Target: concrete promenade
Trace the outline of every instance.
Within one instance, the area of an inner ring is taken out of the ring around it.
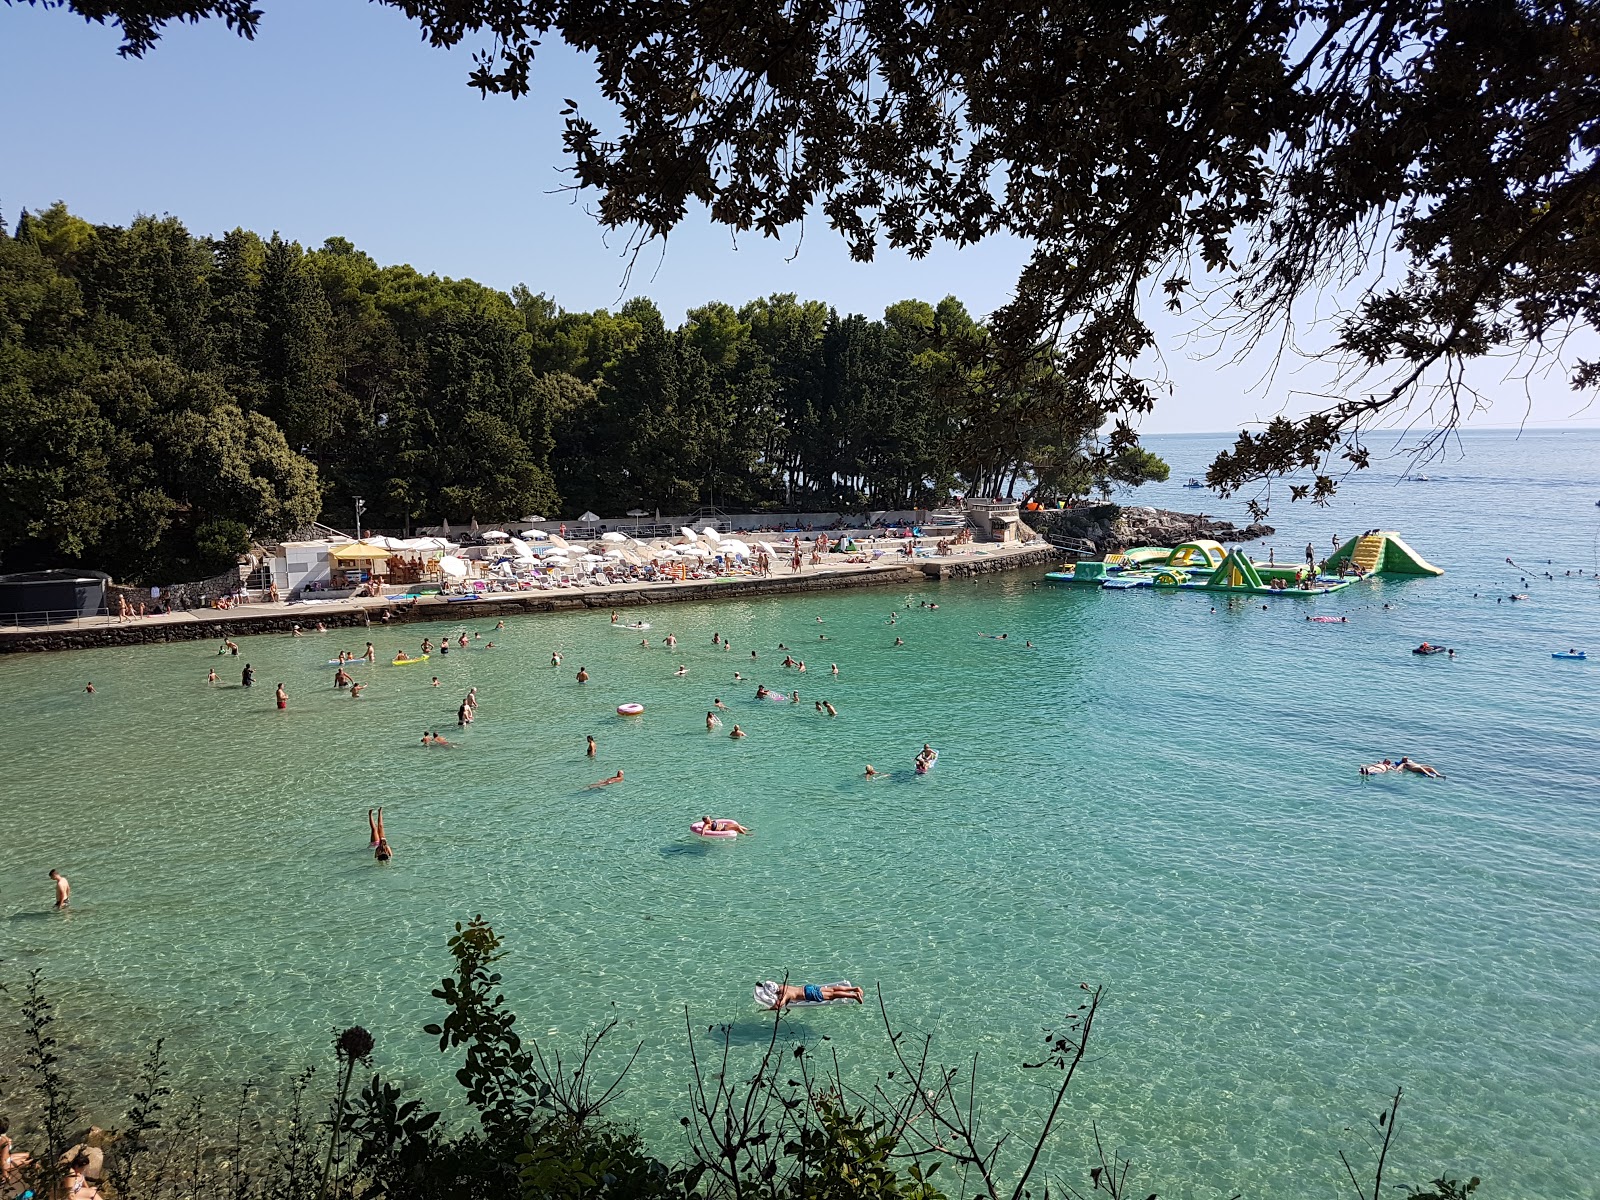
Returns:
[[[0,626],[0,653],[32,652],[193,640],[214,640],[269,632],[288,633],[296,624],[309,631],[319,622],[330,628],[370,627],[418,621],[462,621],[518,615],[802,593],[860,587],[919,586],[931,581],[1028,568],[1042,569],[1060,560],[1061,552],[1043,543],[1010,546],[979,544],[965,546],[950,555],[906,559],[889,555],[874,564],[828,563],[792,574],[784,568],[764,576],[747,575],[669,583],[619,583],[544,590],[487,593],[480,599],[428,597],[413,601],[378,597],[317,602],[242,604],[226,610],[205,609],[152,615],[123,621],[111,615],[46,626]]]

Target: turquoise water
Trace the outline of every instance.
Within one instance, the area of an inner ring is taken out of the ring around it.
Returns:
[[[1352,482],[1331,510],[1275,507],[1280,558],[1375,525],[1397,529],[1449,574],[1439,579],[1364,584],[1323,600],[1230,605],[1207,595],[1035,588],[1030,573],[927,588],[631,610],[682,646],[644,649],[597,613],[468,623],[498,643],[404,670],[378,665],[361,701],[334,691],[324,662],[355,636],[245,638],[258,687],[206,686],[209,666],[236,685],[240,663],[201,643],[0,659],[9,753],[0,796],[0,975],[40,967],[58,984],[89,1096],[103,1101],[113,1073],[163,1032],[185,1084],[203,1087],[322,1061],[330,1029],[358,1020],[377,1034],[379,1064],[430,1090],[445,1076],[423,1024],[452,921],[481,911],[508,940],[507,985],[527,1029],[569,1047],[611,1015],[645,1047],[619,1108],[673,1149],[687,1081],[683,1009],[756,1038],[750,985],[771,976],[879,984],[902,1025],[934,1034],[947,1062],[981,1052],[991,1126],[1037,1115],[1048,1081],[1016,1068],[1083,981],[1105,983],[1109,998],[1054,1167],[1084,1170],[1089,1116],[1162,1196],[1334,1194],[1344,1130],[1403,1084],[1408,1097],[1396,1179],[1480,1173],[1491,1197],[1600,1196],[1595,1077],[1600,1077],[1600,663],[1553,662],[1550,651],[1586,643],[1599,660],[1600,433],[1470,435],[1427,483],[1396,483],[1397,465]],[[865,1068],[882,1062],[873,1012],[838,1006],[797,1013],[792,1026]],[[1175,479],[1137,500],[1236,515],[1237,505],[1182,488],[1220,439],[1152,439]],[[1356,764],[1404,752],[1440,767],[1449,780],[1358,778]],[[454,736],[454,706],[469,685],[480,689],[479,719],[453,751],[415,745],[425,725]],[[726,844],[695,840],[685,826],[705,810],[742,819],[758,835]],[[398,857],[384,869],[366,851],[365,809],[382,802]],[[758,702],[733,670],[803,694],[801,707]],[[713,695],[751,735],[741,743],[703,729]],[[384,631],[380,655],[445,632],[443,625]],[[49,866],[73,879],[72,912],[50,913]],[[914,777],[910,759],[924,740],[943,752],[932,774]],[[1456,662],[1408,654],[1424,638],[1459,648]],[[781,641],[808,660],[805,676],[779,669]],[[1523,584],[1505,557],[1550,571]],[[1311,612],[1349,615],[1349,626],[1305,623]],[[272,709],[276,681],[292,695],[287,714]],[[613,715],[628,700],[647,705],[638,721]],[[585,789],[620,766],[623,785]]]

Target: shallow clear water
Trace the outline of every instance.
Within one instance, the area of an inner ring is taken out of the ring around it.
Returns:
[[[934,1034],[947,1062],[982,1053],[992,1123],[1036,1115],[1048,1081],[1016,1068],[1084,980],[1108,985],[1099,1037],[1053,1163],[1060,1173],[1085,1169],[1088,1116],[1164,1196],[1333,1194],[1343,1130],[1404,1084],[1408,1097],[1397,1179],[1480,1173],[1489,1197],[1600,1195],[1600,1071],[1600,663],[1554,662],[1549,652],[1585,642],[1599,660],[1600,433],[1466,436],[1463,459],[1426,468],[1430,483],[1397,483],[1398,467],[1352,481],[1331,510],[1277,506],[1280,558],[1375,525],[1396,529],[1448,573],[1440,579],[1362,584],[1328,599],[1231,605],[1208,595],[1048,589],[1028,574],[916,589],[631,610],[682,646],[645,649],[598,613],[469,622],[497,642],[408,669],[363,668],[372,688],[357,702],[332,689],[325,661],[354,635],[244,639],[259,686],[236,687],[240,663],[205,643],[0,659],[9,753],[0,793],[0,974],[42,967],[62,995],[90,1095],[162,1032],[186,1084],[205,1086],[322,1061],[330,1029],[358,1020],[376,1033],[380,1065],[433,1090],[446,1074],[424,1034],[451,922],[481,911],[508,940],[507,985],[527,1029],[568,1047],[612,1015],[644,1048],[620,1108],[673,1150],[687,1080],[683,1006],[699,1025],[731,1021],[741,1042],[760,1035],[749,988],[766,976],[879,984],[902,1025]],[[882,1062],[874,1014],[837,1006],[798,1013],[791,1026],[865,1067]],[[1237,505],[1182,488],[1220,439],[1151,438],[1175,476],[1137,501],[1236,514]],[[480,689],[480,717],[454,751],[417,747],[424,726],[454,732],[454,706],[469,685]],[[1404,752],[1441,767],[1450,779],[1359,779],[1357,763]],[[757,837],[708,844],[685,828],[705,810],[753,825]],[[383,803],[398,858],[380,869],[366,850],[365,809]],[[749,738],[703,731],[710,697],[722,696]],[[734,670],[803,695],[799,707],[759,701]],[[411,626],[377,638],[383,657],[447,628]],[[49,866],[73,879],[72,912],[49,912]],[[942,750],[934,772],[915,778],[910,759],[924,740]],[[1423,637],[1459,648],[1453,663],[1407,653]],[[781,641],[808,660],[806,675],[779,669]],[[1309,612],[1350,615],[1349,626],[1305,623]],[[1505,557],[1550,572],[1521,583]],[[629,699],[648,708],[638,721],[613,715]],[[279,679],[292,695],[287,714],[272,708]],[[584,788],[622,766],[620,787]],[[866,761],[893,774],[868,783]]]

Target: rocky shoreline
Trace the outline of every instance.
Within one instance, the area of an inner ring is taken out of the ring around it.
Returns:
[[[1142,545],[1173,546],[1185,541],[1205,538],[1224,543],[1247,542],[1270,536],[1276,531],[1271,526],[1258,522],[1242,527],[1227,521],[1210,518],[1203,514],[1192,514],[1154,508],[1107,504],[1028,514],[1029,524],[1051,541],[1061,544],[1071,541],[1086,543],[1094,553],[1111,553]],[[1085,546],[1078,546],[1079,552],[1086,552]]]

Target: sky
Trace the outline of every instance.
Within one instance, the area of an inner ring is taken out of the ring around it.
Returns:
[[[216,235],[238,226],[316,246],[329,236],[344,236],[377,260],[508,289],[519,282],[575,311],[614,306],[633,295],[650,296],[670,321],[709,299],[737,304],[778,291],[876,316],[897,299],[956,296],[980,317],[1007,301],[1028,247],[1001,237],[965,249],[943,246],[920,262],[883,250],[872,264],[855,263],[821,218],[782,242],[731,234],[694,213],[664,244],[647,247],[629,277],[620,236],[603,232],[586,210],[590,198],[563,190],[560,110],[566,96],[598,109],[586,62],[558,43],[544,47],[529,97],[483,99],[466,84],[469,52],[432,50],[400,12],[355,0],[263,0],[264,19],[253,43],[236,37],[220,22],[171,27],[145,60],[119,58],[117,30],[89,24],[69,12],[0,4],[0,109],[9,114],[0,138],[0,209],[8,219],[59,200],[91,222],[124,224],[138,213],[174,214],[196,235]],[[1292,361],[1269,373],[1263,355],[1234,367],[1206,354],[1165,316],[1155,323],[1173,393],[1140,426],[1148,433],[1218,431],[1308,409],[1330,381],[1322,363]],[[1600,426],[1600,405],[1587,411],[1558,375],[1526,387],[1491,368],[1477,380],[1496,403],[1474,426]]]

